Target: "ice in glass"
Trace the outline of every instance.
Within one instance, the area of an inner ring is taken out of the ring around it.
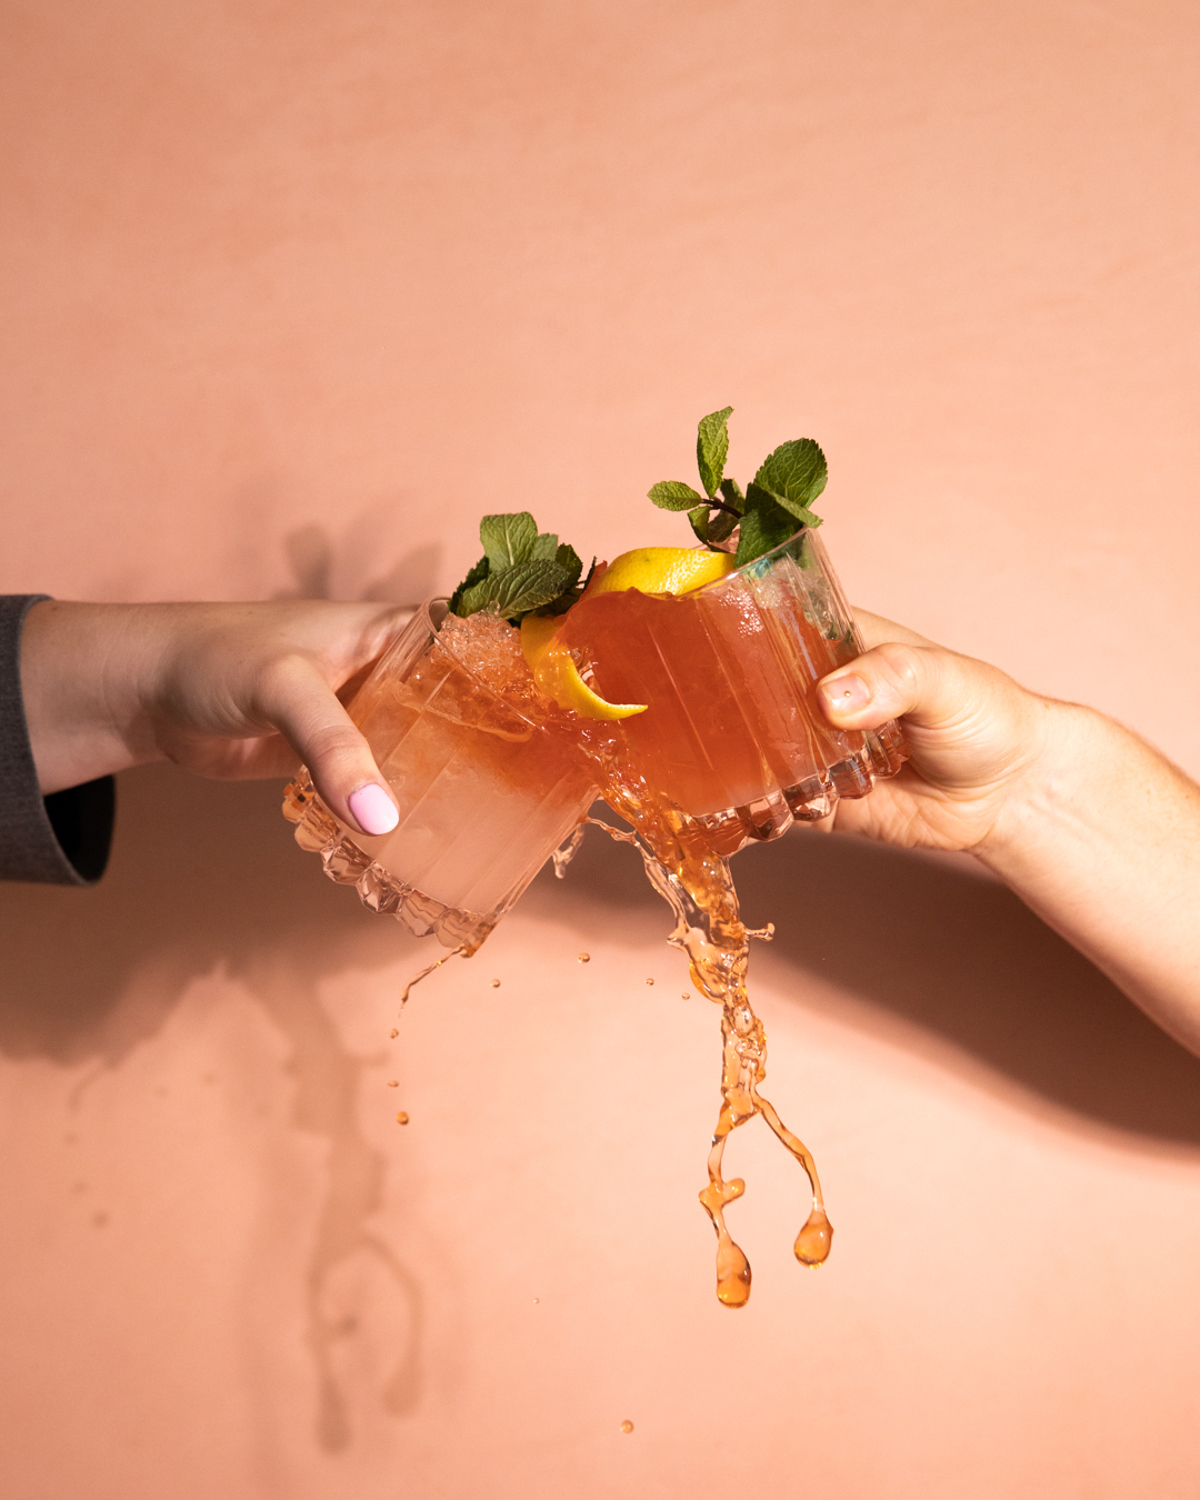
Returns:
[[[537,698],[510,625],[494,617],[463,621],[448,615],[444,601],[424,606],[377,664],[349,705],[396,797],[401,821],[390,834],[372,838],[351,830],[324,807],[305,772],[288,787],[283,808],[302,847],[320,853],[326,873],[336,882],[355,886],[364,902],[377,911],[393,914],[418,935],[434,933],[445,946],[476,950],[551,854],[580,823],[597,794],[594,772],[579,749],[565,713]]]

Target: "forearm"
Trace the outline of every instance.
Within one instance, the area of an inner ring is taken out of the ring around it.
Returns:
[[[1052,702],[1047,750],[1006,803],[992,835],[975,854],[1053,928],[1079,949],[1158,1022],[1192,1050],[1200,1053],[1200,788],[1144,741],[1094,710]]]
[[[143,687],[153,671],[157,651],[154,612],[173,607],[82,604],[48,600],[33,606],[26,620],[21,646],[21,682],[30,740],[42,792],[49,793],[162,757],[142,706]]]

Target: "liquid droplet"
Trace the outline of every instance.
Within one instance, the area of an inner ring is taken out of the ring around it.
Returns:
[[[399,1111],[396,1117],[398,1125],[408,1125],[410,1118],[408,1112],[404,1111]]]
[[[683,1000],[688,1000],[692,997],[689,992],[683,992],[682,997]]]
[[[647,978],[645,982],[647,986],[653,986],[655,982],[654,978],[650,977],[651,978]]]
[[[731,1307],[742,1307],[748,1302],[751,1290],[751,1269],[747,1258],[742,1250],[732,1240],[719,1248],[717,1260],[717,1297],[723,1305]]]
[[[794,1253],[798,1261],[809,1267],[816,1267],[822,1264],[830,1253],[833,1229],[823,1209],[815,1207],[798,1235],[794,1245]]]
[[[541,1299],[535,1296],[532,1300],[534,1305],[538,1305]]]
[[[395,1088],[399,1086],[399,1080],[389,1080],[387,1086],[390,1088]]]
[[[491,987],[495,988],[499,988],[501,986],[501,982],[499,978],[494,978],[491,982]]]
[[[398,1037],[399,1033],[397,1028],[393,1028],[390,1032],[391,1039],[394,1039]]]
[[[621,1422],[620,1427],[621,1432],[625,1434],[631,1434],[634,1430],[634,1424],[631,1420],[627,1419]]]
[[[582,951],[578,956],[578,963],[585,964],[590,962],[590,954]]]

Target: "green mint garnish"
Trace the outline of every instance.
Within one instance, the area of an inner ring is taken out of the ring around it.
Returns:
[[[647,494],[656,506],[672,511],[686,510],[705,503],[705,496],[686,483],[678,481],[666,481],[655,484]]]
[[[728,419],[733,410],[731,406],[701,418],[698,426],[697,449],[697,463],[700,477],[706,493],[710,499],[715,497],[722,481],[729,446]]]
[[[486,552],[451,596],[450,610],[462,617],[493,607],[501,617],[517,623],[529,612],[550,608],[556,613],[566,611],[582,591],[577,587],[583,571],[582,562],[572,547],[560,542],[556,533],[540,533],[532,515],[525,512],[484,516],[480,525],[480,538]]]
[[[814,440],[805,438],[784,443],[775,449],[762,464],[755,476],[754,484],[769,493],[776,502],[807,525],[820,524],[819,519],[814,517],[809,505],[824,491],[827,480],[827,464],[821,448]]]
[[[736,480],[723,475],[729,445],[728,420],[733,408],[727,407],[702,418],[697,428],[697,462],[703,493],[680,481],[666,481],[653,486],[648,496],[659,508],[686,512],[695,536],[712,550],[731,550],[723,546],[737,530],[736,561],[740,567],[787,541],[801,526],[816,527],[822,523],[810,506],[824,490],[828,472],[824,455],[817,442],[806,438],[783,443],[764,461],[744,495]]]

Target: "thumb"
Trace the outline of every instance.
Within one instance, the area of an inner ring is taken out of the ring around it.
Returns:
[[[1023,765],[1035,761],[1046,732],[1047,701],[1026,691],[999,669],[937,646],[890,642],[877,646],[820,681],[816,694],[827,721],[840,730],[872,730],[893,718],[902,719],[913,768],[928,782],[944,789],[972,790],[1011,781]]]
[[[279,663],[260,695],[260,712],[277,728],[307,766],[319,796],[337,817],[370,837],[388,833],[397,826],[399,816],[392,793],[377,766],[370,747],[314,663],[305,657],[295,656]]]
[[[890,719],[905,716],[909,724],[918,728],[950,728],[972,716],[981,698],[979,671],[983,665],[939,647],[889,642],[876,647],[821,680],[817,687],[818,700],[827,720],[839,729],[875,730]]]

